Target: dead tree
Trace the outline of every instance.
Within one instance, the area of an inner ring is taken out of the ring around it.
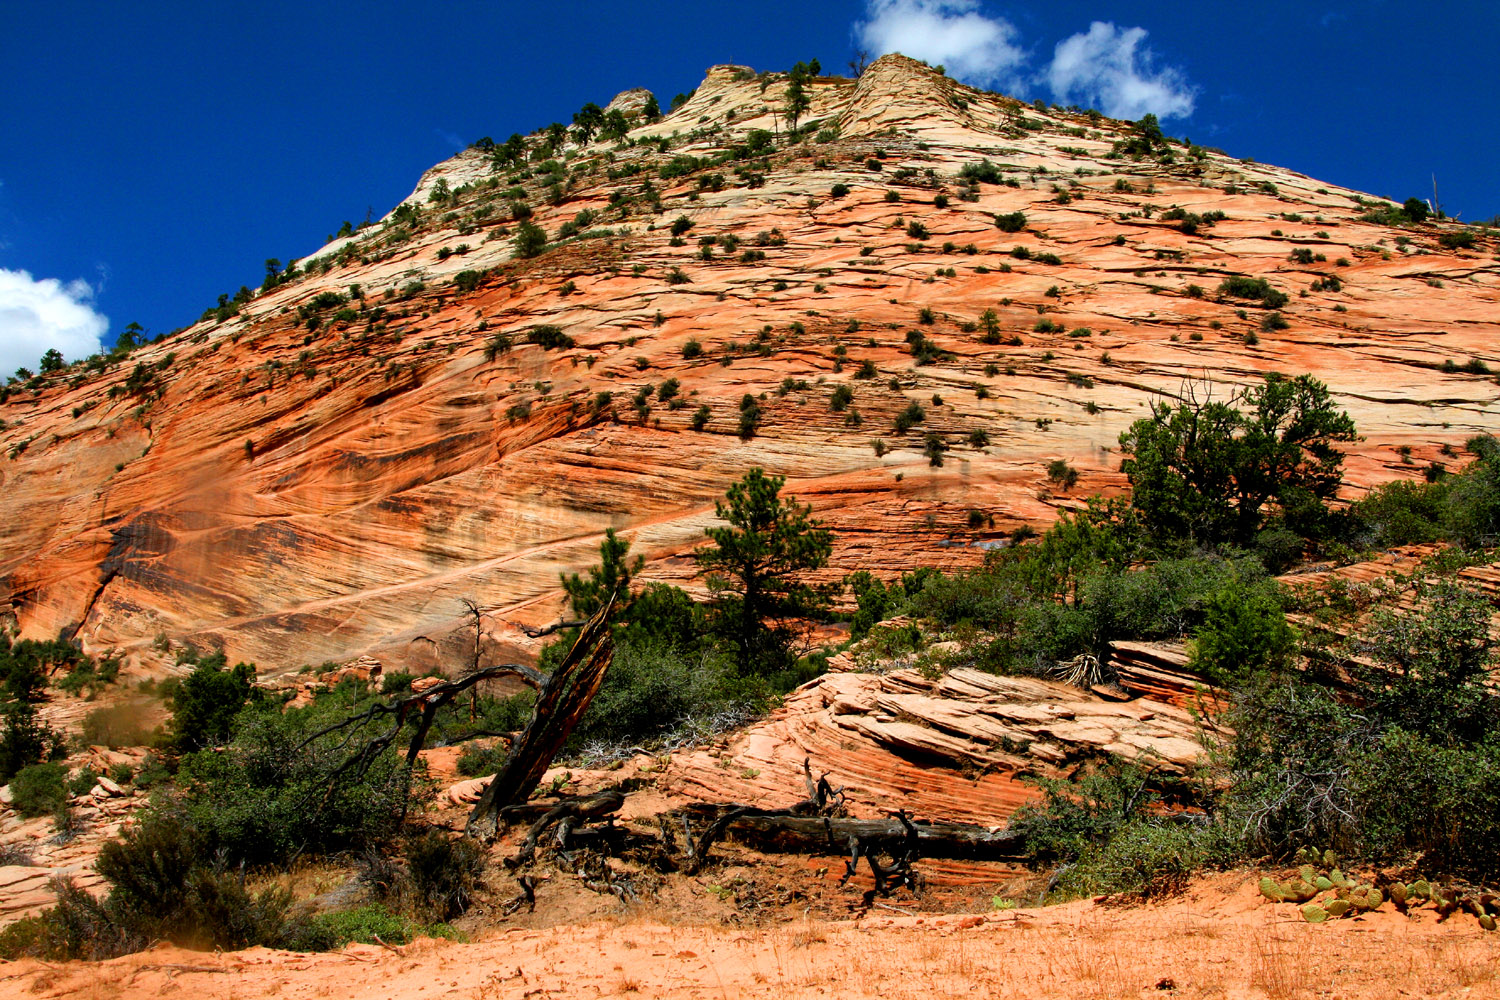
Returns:
[[[466,834],[488,841],[498,832],[501,809],[527,800],[587,709],[600,687],[613,656],[613,640],[608,621],[616,600],[614,595],[583,627],[568,654],[554,672],[541,681],[532,720],[512,746],[507,759],[474,806],[466,825]]]
[[[345,734],[333,751],[350,750],[369,724],[388,718],[388,726],[351,752],[329,776],[329,790],[340,777],[350,772],[361,780],[384,753],[406,734],[406,764],[401,778],[409,784],[411,774],[440,710],[483,681],[514,676],[539,692],[531,723],[513,745],[507,762],[470,817],[470,834],[487,827],[492,837],[501,806],[525,801],[591,702],[612,659],[613,647],[607,619],[614,605],[614,597],[584,626],[576,642],[559,667],[549,676],[522,664],[502,664],[478,668],[482,636],[480,611],[472,601],[465,601],[466,612],[474,618],[475,638],[474,668],[461,677],[386,703],[381,703],[310,734],[297,749],[303,749],[332,734]],[[475,732],[471,736],[496,734]]]

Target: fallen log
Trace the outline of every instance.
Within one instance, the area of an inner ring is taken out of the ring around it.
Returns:
[[[589,797],[572,798],[559,802],[532,825],[517,856],[506,862],[509,867],[518,868],[531,860],[542,836],[548,828],[555,826],[557,846],[561,849],[567,849],[569,836],[578,824],[609,818],[623,806],[626,797],[620,789],[611,788]]]
[[[899,819],[858,819],[788,815],[746,809],[725,823],[726,834],[760,849],[794,853],[816,853],[827,849],[842,854],[851,837],[869,846],[899,848],[908,840],[908,829]],[[1024,839],[1020,832],[965,824],[912,822],[922,857],[934,858],[988,860],[1022,860],[1026,857]]]

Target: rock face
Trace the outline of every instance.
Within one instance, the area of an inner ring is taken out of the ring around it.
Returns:
[[[1201,754],[1197,728],[1188,709],[1146,698],[1114,704],[1063,684],[1031,678],[1004,677],[961,667],[933,680],[910,668],[884,675],[832,673],[802,686],[771,716],[734,735],[720,748],[674,754],[659,783],[664,792],[701,800],[751,802],[765,807],[788,806],[804,797],[803,759],[846,790],[851,815],[874,818],[900,806],[923,818],[998,826],[1037,792],[1020,780],[1027,773],[1062,778],[1084,761],[1107,754],[1124,760],[1148,760],[1162,776],[1182,776]]]
[[[1453,460],[1438,449],[1492,429],[1500,273],[1488,235],[1470,249],[1443,249],[1436,224],[1397,230],[1365,221],[1356,193],[1273,167],[1172,146],[1173,163],[1111,157],[1128,124],[1028,106],[962,86],[910,60],[886,56],[856,81],[821,79],[810,85],[812,137],[752,159],[662,167],[731,150],[759,128],[784,134],[783,77],[720,66],[674,114],[631,131],[628,145],[567,146],[559,175],[532,166],[498,172],[474,149],[430,170],[400,213],[324,248],[302,277],[256,295],[234,318],[198,322],[101,373],[80,366],[12,392],[0,409],[0,592],[27,636],[76,633],[86,645],[151,658],[157,635],[259,662],[264,673],[368,653],[394,671],[469,661],[458,600],[470,596],[500,617],[537,623],[557,614],[559,573],[592,564],[604,529],[620,530],[649,561],[645,577],[694,586],[689,558],[725,487],[754,464],[781,475],[837,534],[833,573],[973,565],[1012,528],[1043,524],[1085,494],[1119,490],[1117,437],[1154,397],[1201,378],[1226,395],[1269,371],[1310,372],[1327,382],[1365,435],[1346,463],[1349,492]],[[512,261],[516,186],[549,236],[586,209],[596,217],[534,259]],[[1217,293],[1226,275],[1262,277],[1288,296],[1285,329],[1260,329],[1267,310]],[[1172,206],[1227,216],[1190,234],[1161,214]],[[1061,457],[1083,474],[1068,494],[1049,486],[1044,468]],[[1008,183],[967,186],[958,172],[988,158]],[[525,655],[530,641],[496,623],[493,655]],[[923,423],[898,435],[892,419],[913,400],[926,409]],[[949,446],[942,467],[930,467],[921,447],[930,432]],[[527,342],[539,325],[556,325],[572,347]],[[761,410],[753,435],[741,433],[741,401],[750,394]],[[829,397],[842,384],[854,389],[850,409],[834,411]],[[993,216],[1020,211],[1026,225],[1003,233]],[[935,346],[914,358],[909,330]],[[985,338],[984,312],[994,310],[998,336]],[[679,216],[693,226],[672,246]]]

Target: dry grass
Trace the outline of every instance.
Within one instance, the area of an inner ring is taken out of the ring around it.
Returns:
[[[1251,935],[1249,956],[1250,964],[1249,985],[1262,989],[1269,1000],[1295,1000],[1305,994],[1303,987],[1309,966],[1311,949],[1307,934],[1267,928]]]
[[[150,952],[101,967],[74,965],[15,976],[16,987],[46,997],[105,996],[144,1000],[172,983],[197,1000],[240,1000],[281,989],[287,994],[361,1000],[416,994],[440,977],[454,996],[494,1000],[522,994],[686,998],[827,998],[831,1000],[926,1000],[937,997],[981,996],[988,1000],[1103,1000],[1164,996],[1194,1000],[1379,1000],[1402,995],[1455,999],[1499,996],[1495,940],[1459,918],[1442,925],[1388,913],[1326,925],[1306,925],[1291,911],[1257,903],[1252,889],[1226,885],[1199,903],[1188,900],[1131,910],[1081,904],[976,917],[871,917],[861,921],[821,922],[804,917],[758,927],[670,924],[635,918],[538,928],[516,928],[463,945],[435,943],[351,961],[337,955],[273,959],[238,968],[234,977],[162,971],[202,962],[202,957]]]

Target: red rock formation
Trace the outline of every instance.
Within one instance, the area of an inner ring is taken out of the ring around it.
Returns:
[[[1153,395],[1205,377],[1226,393],[1270,371],[1311,372],[1328,382],[1366,436],[1347,461],[1349,492],[1450,459],[1438,449],[1494,427],[1495,384],[1469,358],[1495,363],[1500,329],[1493,241],[1472,252],[1441,249],[1435,224],[1397,231],[1364,221],[1354,192],[1272,167],[1174,147],[1172,165],[1110,157],[1126,124],[1031,108],[962,86],[900,56],[888,56],[855,81],[818,80],[805,121],[841,134],[663,180],[658,169],[675,156],[709,156],[783,124],[777,113],[783,82],[719,67],[675,114],[632,131],[628,148],[602,143],[566,150],[568,182],[553,205],[541,178],[498,174],[472,149],[428,172],[409,202],[425,212],[415,227],[393,217],[324,248],[306,276],[255,296],[236,318],[199,322],[100,374],[77,368],[13,393],[0,410],[0,590],[27,636],[75,630],[89,648],[119,647],[149,660],[158,633],[277,669],[371,653],[393,670],[467,661],[472,647],[453,628],[465,595],[506,617],[539,622],[557,612],[557,575],[592,563],[604,528],[617,528],[650,560],[646,577],[691,584],[690,553],[725,487],[756,463],[779,475],[838,533],[832,573],[973,565],[1009,528],[1049,521],[1058,504],[1123,485],[1113,447]],[[511,261],[506,187],[520,184],[549,235],[586,208],[614,232],[565,241],[532,261]],[[1286,330],[1259,331],[1263,309],[1215,294],[1225,274],[1261,276],[1289,295]],[[983,156],[1018,186],[985,184],[965,202],[956,173]],[[352,316],[323,309],[313,330],[297,310],[358,283]],[[1191,235],[1157,211],[1173,205],[1228,217]],[[1061,457],[1083,473],[1076,489],[1057,496],[1043,470]],[[552,351],[524,341],[537,324],[558,325],[576,345]],[[743,394],[765,396],[755,436],[737,434]],[[925,423],[901,436],[890,427],[910,399],[927,408]],[[970,325],[993,308],[1006,344],[985,345]],[[915,328],[945,353],[919,366],[905,344]],[[923,434],[939,432],[951,449],[938,469],[920,454]],[[839,384],[851,385],[861,425],[828,405]],[[516,631],[497,636],[493,656],[524,655],[531,643]],[[676,378],[678,405],[655,395],[638,411],[631,396]],[[1027,226],[1007,235],[991,216],[1020,210]],[[699,254],[699,237],[733,237],[740,245]],[[694,226],[674,248],[669,224],[684,215]],[[463,271],[486,272],[471,292],[454,283]],[[487,358],[495,334],[510,334],[515,346]],[[1300,246],[1325,257],[1307,265],[1288,258]],[[434,205],[439,180],[459,195]],[[879,377],[854,378],[866,360]]]

